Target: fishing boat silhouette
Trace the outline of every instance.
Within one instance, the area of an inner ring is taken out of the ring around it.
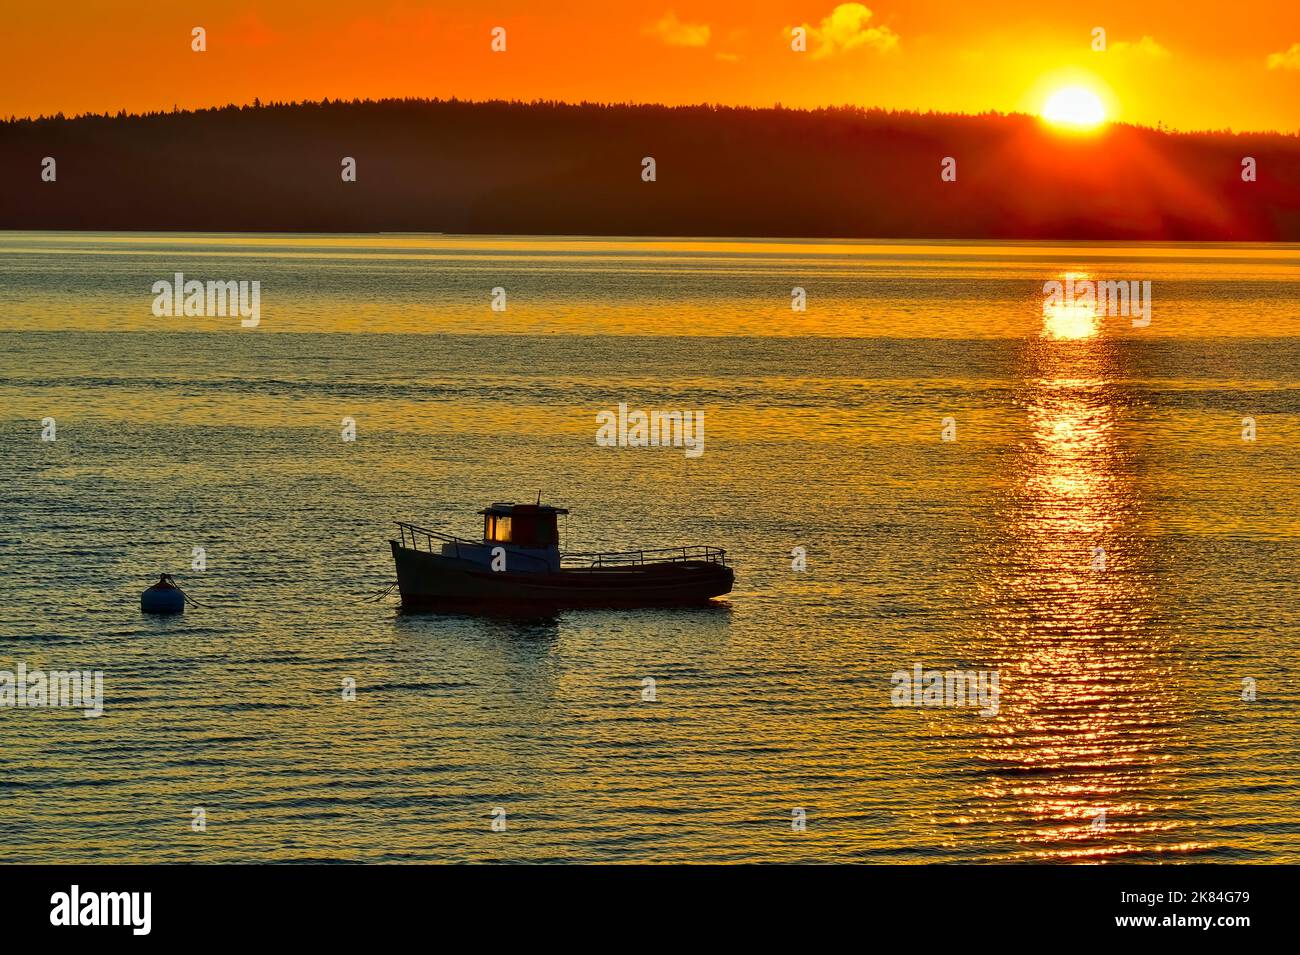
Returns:
[[[620,552],[561,554],[556,518],[568,510],[544,504],[495,503],[479,512],[484,518],[482,540],[473,541],[399,521],[399,539],[390,541],[403,609],[504,610],[526,608],[691,606],[707,604],[711,599],[730,592],[735,578],[722,548],[700,545]]]

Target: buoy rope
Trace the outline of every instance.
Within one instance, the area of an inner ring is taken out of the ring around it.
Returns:
[[[197,602],[184,591],[170,574],[162,574],[161,577],[177,590],[182,596],[185,602],[192,607],[206,609],[206,605]],[[375,602],[389,595],[398,585],[398,581],[394,580],[384,588],[372,594],[361,598],[365,602]]]
[[[398,585],[398,581],[393,581],[385,587],[373,594],[362,598],[363,602],[374,602],[379,600],[391,593]]]
[[[162,574],[162,578],[168,582],[180,592],[185,602],[191,606],[198,608],[205,608],[205,606],[192,599],[179,585],[170,574]]]

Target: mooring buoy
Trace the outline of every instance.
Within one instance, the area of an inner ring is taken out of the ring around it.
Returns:
[[[168,614],[183,613],[185,605],[185,594],[174,582],[169,574],[161,574],[159,581],[142,592],[140,600],[142,613]]]

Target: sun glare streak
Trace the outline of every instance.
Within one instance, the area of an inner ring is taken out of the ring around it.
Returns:
[[[1017,446],[997,537],[1003,556],[990,585],[992,615],[985,654],[999,660],[1005,709],[984,730],[985,779],[959,808],[962,816],[990,826],[1019,825],[1013,840],[1025,861],[1091,861],[1109,858],[1175,857],[1204,847],[1172,836],[1168,815],[1176,799],[1183,700],[1170,674],[1150,573],[1151,545],[1141,518],[1144,508],[1138,461],[1121,425],[1131,398],[1122,382],[1127,373],[1122,354],[1099,331],[1099,312],[1085,303],[1045,306],[1043,337],[1026,342],[1023,382],[1019,394],[1031,438]],[[1058,347],[1051,338],[1086,338],[1082,347]],[[1086,272],[1061,273],[1061,281],[1089,279]]]
[[[1087,301],[1073,301],[1071,302],[1045,302],[1043,310],[1043,325],[1041,337],[1049,339],[1070,341],[1091,338],[1099,334],[1100,328],[1099,314],[1095,304]],[[1070,273],[1062,276],[1062,281],[1073,279],[1077,281],[1090,279],[1088,273]]]
[[[1096,307],[1081,303],[1047,305],[1044,310],[1044,320],[1042,337],[1057,340],[1079,340],[1096,336],[1100,330]]]

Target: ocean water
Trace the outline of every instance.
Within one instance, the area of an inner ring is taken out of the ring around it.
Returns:
[[[0,707],[0,860],[11,862],[307,861],[900,862],[1300,862],[1300,693],[1293,673],[1300,642],[1300,246],[1119,245],[553,239],[436,236],[213,236],[5,233],[0,250],[0,670],[102,670],[105,711]],[[572,509],[565,535],[572,551],[706,542],[727,547],[738,581],[727,601],[706,609],[566,612],[548,620],[400,614],[392,597],[366,600],[394,579],[387,541],[400,519],[472,536],[483,504],[537,497]],[[706,449],[597,447],[596,414],[624,402],[634,409],[704,411]],[[260,325],[228,317],[154,317],[152,285],[179,272],[192,279],[260,281]],[[892,674],[916,668],[998,673],[997,715],[969,706],[894,706]],[[1044,307],[1043,283],[1067,278],[1151,281],[1150,325],[1080,306]],[[176,619],[141,616],[137,595],[160,571],[174,572],[198,605]],[[791,311],[793,287],[807,291],[807,311]]]

